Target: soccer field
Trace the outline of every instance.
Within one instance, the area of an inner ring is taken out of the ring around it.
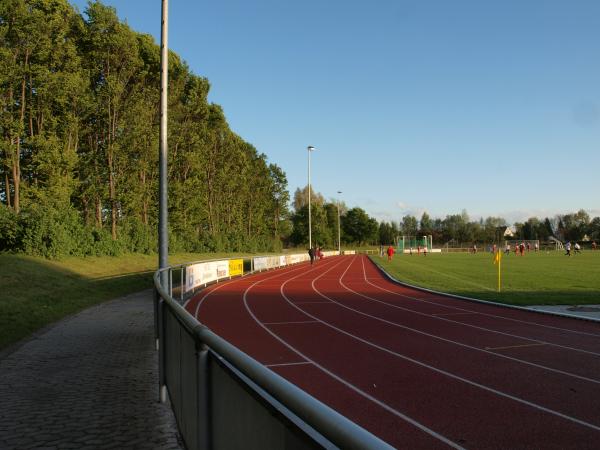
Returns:
[[[519,305],[600,304],[600,251],[588,251],[568,257],[562,252],[553,251],[529,252],[522,257],[512,254],[502,257],[501,292],[497,292],[498,280],[498,266],[493,263],[493,255],[489,253],[449,253],[422,255],[395,255],[391,263],[377,255],[371,258],[394,277],[403,282],[436,290],[470,297]]]

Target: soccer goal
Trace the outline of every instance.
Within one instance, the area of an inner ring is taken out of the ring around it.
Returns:
[[[411,251],[416,251],[419,247],[422,249],[426,247],[428,251],[432,251],[432,238],[431,234],[426,236],[400,236],[398,240],[397,253],[407,253]]]

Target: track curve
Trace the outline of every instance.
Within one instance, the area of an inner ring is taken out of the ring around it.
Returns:
[[[192,299],[186,307],[198,320],[257,360],[397,448],[476,448],[480,449],[553,448],[597,448],[600,429],[600,324],[463,301],[402,286],[388,280],[366,256],[357,255],[328,258],[313,265],[303,264],[253,275],[210,286]]]

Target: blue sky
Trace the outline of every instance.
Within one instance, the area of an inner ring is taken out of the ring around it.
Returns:
[[[290,192],[307,184],[307,145],[315,145],[311,167],[313,188],[328,198],[339,196],[349,207],[358,206],[380,220],[399,220],[405,214],[444,216],[466,209],[472,218],[497,214],[512,221],[585,209],[593,216],[600,215],[600,1],[511,0],[495,1],[469,0],[379,0],[371,2],[348,0],[221,0],[217,2],[170,0],[169,46],[187,62],[194,73],[207,77],[211,83],[210,101],[222,105],[232,129],[287,172]],[[106,0],[136,31],[150,33],[159,41],[161,0]],[[86,1],[73,1],[83,12]]]

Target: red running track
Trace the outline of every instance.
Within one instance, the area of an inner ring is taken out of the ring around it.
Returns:
[[[329,258],[311,265],[304,264],[258,274],[211,286],[192,299],[185,307],[211,329],[263,364],[397,448],[548,449],[598,449],[600,445],[600,324],[460,300],[401,286],[386,279],[367,257],[358,255]]]

